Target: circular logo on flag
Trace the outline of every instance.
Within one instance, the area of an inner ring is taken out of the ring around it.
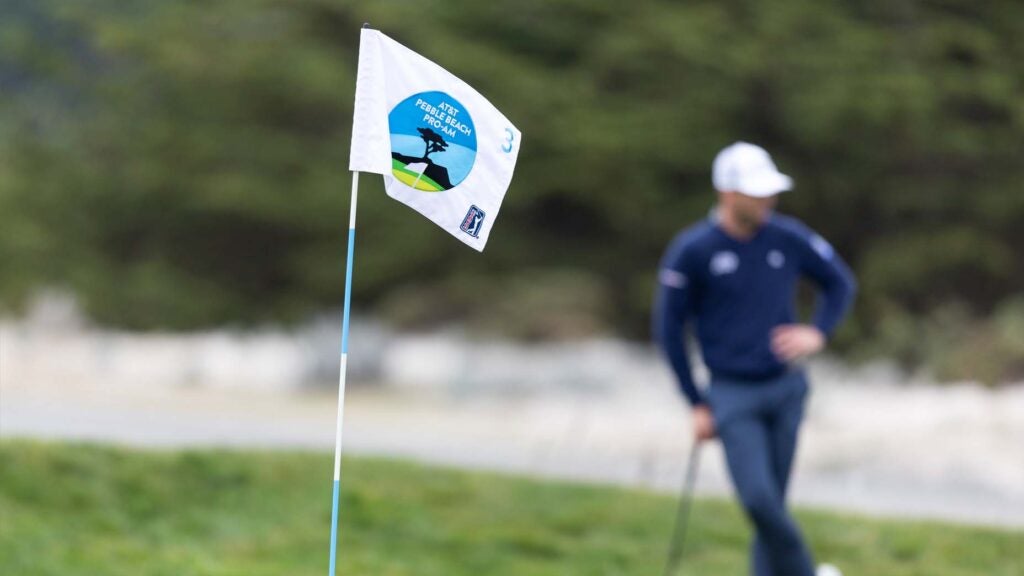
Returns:
[[[438,192],[454,188],[468,176],[474,166],[477,150],[477,142],[474,124],[468,112],[460,102],[444,92],[432,91],[412,95],[393,108],[388,116],[392,155],[392,173],[400,181],[414,189],[427,192]]]

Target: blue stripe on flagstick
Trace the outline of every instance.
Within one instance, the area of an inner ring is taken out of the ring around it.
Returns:
[[[355,229],[355,227],[349,229],[347,262],[346,271],[346,281],[344,307],[343,327],[342,338],[342,353],[347,355],[348,349],[349,323],[353,265]]]
[[[333,499],[332,514],[331,537],[330,563],[329,568],[329,576],[335,576],[336,558],[336,544],[338,517],[339,502],[339,492],[340,480],[334,480],[333,485]]]

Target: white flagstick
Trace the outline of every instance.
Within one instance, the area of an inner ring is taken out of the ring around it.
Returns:
[[[423,171],[421,171],[414,182],[411,187],[415,189],[416,189],[416,186],[424,174],[425,172],[426,167],[424,167]]]
[[[329,576],[335,576],[340,483],[340,475],[345,394],[350,316],[351,288],[352,284],[356,212],[358,193],[358,180],[359,172],[353,172],[351,196],[350,217],[346,271],[346,279],[342,336],[342,344],[340,365],[335,457],[334,464],[333,496],[330,551],[330,559]]]
[[[410,187],[416,189],[417,184],[425,173],[425,171],[430,165],[426,163],[418,163],[422,164],[422,169],[421,167],[420,172],[417,177],[413,183]],[[410,166],[417,164],[417,163],[411,163],[406,166],[407,170]]]

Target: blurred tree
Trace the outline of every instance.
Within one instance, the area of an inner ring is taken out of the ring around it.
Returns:
[[[347,195],[345,167],[360,26],[365,20],[441,64],[483,92],[524,131],[526,141],[497,232],[483,258],[465,250],[433,226],[382,197],[380,182],[365,178],[355,298],[359,305],[388,312],[398,293],[425,305],[406,304],[394,317],[409,319],[409,310],[452,310],[467,318],[499,313],[470,290],[448,290],[456,277],[489,294],[539,269],[577,279],[547,284],[593,295],[586,311],[621,334],[645,338],[655,264],[672,233],[704,215],[713,202],[708,167],[716,151],[736,138],[762,143],[798,183],[781,205],[829,237],[856,268],[864,286],[854,320],[840,342],[865,343],[880,337],[895,309],[922,320],[959,301],[970,316],[982,318],[1021,293],[1024,202],[1019,183],[1024,179],[1024,4],[1008,0],[977,3],[963,0],[857,1],[845,3],[639,0],[626,7],[608,0],[433,3],[411,20],[406,3],[348,3],[332,0],[223,0],[207,3],[85,1],[7,0],[0,23],[0,300],[14,307],[37,285],[70,286],[98,321],[140,328],[186,328],[219,323],[294,320],[341,301]]]

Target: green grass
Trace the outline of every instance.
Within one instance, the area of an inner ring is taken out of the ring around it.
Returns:
[[[327,572],[332,457],[320,454],[215,451],[145,452],[90,445],[19,442],[0,442],[0,573],[6,576],[143,575],[322,576]],[[391,576],[659,575],[675,509],[674,498],[642,492],[478,474],[375,459],[353,458],[344,462],[339,567],[340,575]],[[1024,533],[917,523],[882,521],[803,510],[799,516],[817,553],[839,563],[849,574],[880,576],[1023,575]],[[729,502],[702,500],[696,504],[686,559],[689,575],[727,576],[744,574],[748,530],[738,510]]]

